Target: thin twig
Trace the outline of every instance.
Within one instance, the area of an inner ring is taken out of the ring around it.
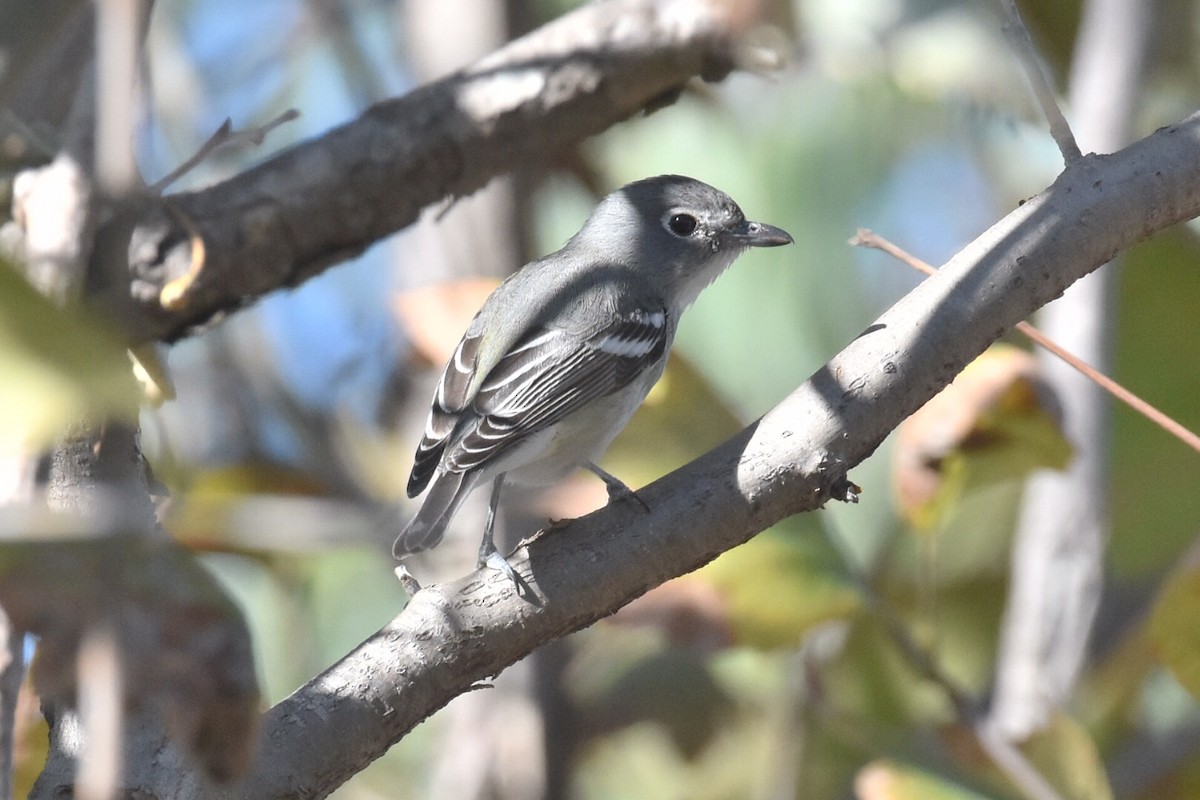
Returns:
[[[1069,125],[1055,97],[1054,92],[1041,66],[1039,58],[1028,31],[1017,8],[1015,0],[1002,0],[1006,21],[1003,28],[1025,72],[1037,101],[1047,121],[1052,136],[1061,152],[1067,167],[1082,159],[1082,154]]]
[[[208,140],[198,149],[196,153],[150,187],[150,191],[155,194],[160,194],[170,185],[199,165],[220,147],[232,144],[245,143],[256,146],[261,145],[267,135],[276,128],[299,117],[299,111],[293,108],[286,111],[263,125],[239,131],[233,129],[231,119],[227,118]]]
[[[1101,372],[1064,349],[1028,322],[1020,322],[1014,327],[1026,337],[1062,360],[1120,401],[1200,454],[1200,436]],[[935,268],[870,230],[862,228],[849,240],[851,245],[873,248],[883,251],[927,275],[936,273]]]

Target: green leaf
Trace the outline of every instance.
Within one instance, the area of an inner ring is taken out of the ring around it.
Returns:
[[[1149,622],[1149,637],[1161,661],[1167,666],[1178,681],[1196,698],[1200,698],[1200,627],[1196,624],[1200,616],[1200,563],[1193,562],[1169,578],[1156,603]]]
[[[117,337],[81,309],[63,310],[52,304],[29,285],[10,263],[0,258],[0,376],[0,447],[38,447],[60,436],[64,427],[85,418],[133,417],[137,408],[136,386],[132,380],[128,358]]]
[[[1119,276],[1120,286],[1114,293],[1116,302],[1113,377],[1191,430],[1200,430],[1200,369],[1200,337],[1179,332],[1193,330],[1197,298],[1200,294],[1200,270],[1195,269],[1200,250],[1195,231],[1180,227],[1153,238],[1125,254]],[[1200,531],[1200,505],[1195,496],[1200,480],[1200,461],[1195,452],[1123,404],[1114,403],[1110,491],[1112,537],[1108,552],[1110,566],[1119,579],[1145,579],[1168,570]]]

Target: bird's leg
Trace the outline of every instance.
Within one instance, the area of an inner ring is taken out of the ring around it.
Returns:
[[[589,460],[582,465],[605,483],[610,502],[621,499],[631,499],[639,504],[648,514],[651,508],[636,492],[628,487],[618,478]]]
[[[486,518],[484,535],[480,547],[477,568],[486,566],[504,573],[519,590],[521,583],[515,571],[495,546],[493,536],[495,522],[504,476],[503,472],[494,479],[492,492]]]

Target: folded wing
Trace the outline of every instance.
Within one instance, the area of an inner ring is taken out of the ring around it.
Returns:
[[[666,308],[638,308],[613,318],[604,328],[584,337],[563,329],[543,328],[528,333],[505,354],[484,380],[467,406],[455,408],[456,391],[470,384],[478,337],[464,336],[443,375],[409,481],[409,497],[421,492],[441,463],[447,471],[465,472],[489,463],[530,434],[545,429],[589,403],[624,388],[665,353],[669,339]]]

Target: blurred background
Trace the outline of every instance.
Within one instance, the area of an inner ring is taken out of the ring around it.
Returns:
[[[744,45],[750,62],[777,66],[690,88],[676,104],[627,122],[471,197],[430,210],[420,224],[294,290],[277,293],[169,352],[179,398],[142,415],[144,451],[170,494],[160,510],[165,525],[215,572],[248,614],[268,702],[287,696],[397,614],[406,601],[374,509],[397,502],[396,529],[417,506],[401,496],[436,374],[480,302],[503,275],[564,243],[601,195],[645,175],[682,172],[727,190],[749,216],[791,231],[796,247],[746,255],[685,316],[669,372],[602,464],[636,488],[678,467],[770,409],[921,279],[891,256],[847,244],[865,226],[936,266],[1056,177],[1063,164],[1003,33],[999,3],[988,0],[765,0],[738,8],[760,20]],[[980,749],[964,705],[995,699],[1023,481],[1032,471],[1063,468],[1078,448],[1061,424],[1071,414],[1015,336],[965,373],[938,409],[912,422],[850,476],[865,489],[861,503],[796,517],[587,630],[552,644],[498,677],[495,689],[459,697],[334,795],[357,798],[999,798],[1023,796]],[[261,148],[226,147],[184,178],[177,191],[221,181],[286,146],[352,119],[369,105],[464,65],[577,4],[561,0],[157,0],[148,40],[139,162],[151,182],[189,157],[227,117],[249,129],[295,107],[302,116],[274,131]],[[1065,704],[1028,729],[1027,757],[1064,797],[1194,798],[1200,795],[1200,571],[1193,556],[1200,533],[1200,458],[1122,405],[1107,416],[1103,596]],[[1194,430],[1200,427],[1200,337],[1195,336],[1200,254],[1194,229],[1176,228],[1124,256],[1105,315],[1115,377]],[[1133,3],[1151,22],[1127,124],[1131,140],[1184,117],[1200,106],[1200,6],[1184,0]],[[502,518],[510,544],[554,518],[580,515],[605,503],[603,484],[585,474],[543,494],[511,497]],[[1039,0],[1021,5],[1052,82],[1066,92],[1085,2]],[[480,492],[439,549],[409,565],[423,582],[455,577],[472,570],[486,499]],[[25,772],[40,765],[40,732],[26,728]]]

